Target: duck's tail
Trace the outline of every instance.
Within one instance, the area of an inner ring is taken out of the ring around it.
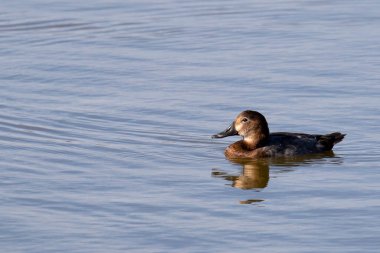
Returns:
[[[343,134],[338,132],[334,132],[334,133],[323,135],[320,136],[318,140],[318,144],[323,147],[323,149],[327,151],[332,149],[334,145],[342,141],[346,134]]]

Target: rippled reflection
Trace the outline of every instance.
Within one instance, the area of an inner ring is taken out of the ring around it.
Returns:
[[[237,188],[245,190],[254,189],[259,190],[267,187],[270,176],[270,166],[276,166],[281,167],[281,172],[289,172],[293,171],[295,167],[303,165],[304,166],[309,164],[324,163],[328,162],[333,163],[342,163],[341,158],[335,156],[332,150],[326,153],[304,156],[264,159],[228,159],[234,164],[242,166],[240,173],[238,175],[213,168],[212,176],[224,179],[231,182],[231,186]],[[247,200],[248,203],[259,202],[262,200]]]
[[[267,187],[269,179],[269,162],[265,160],[253,160],[249,161],[239,160],[234,160],[233,163],[240,164],[242,165],[242,169],[239,175],[235,175],[225,172],[218,170],[213,170],[212,175],[216,177],[219,177],[232,182],[233,187],[242,189],[247,190],[245,189],[263,188]]]

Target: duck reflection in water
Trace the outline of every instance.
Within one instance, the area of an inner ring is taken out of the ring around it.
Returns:
[[[291,157],[273,158],[247,159],[228,159],[234,164],[242,166],[241,172],[237,175],[216,169],[212,169],[212,176],[225,179],[232,182],[230,186],[244,190],[255,189],[258,191],[268,186],[270,176],[269,174],[270,166],[274,166],[281,169],[276,172],[289,172],[294,170],[294,167],[303,166],[310,164],[330,162],[337,163],[341,162],[339,158],[334,155],[333,151],[326,151],[328,152],[312,155]],[[334,157],[339,159],[330,160]]]
[[[269,162],[262,159],[258,160],[253,160],[235,159],[230,161],[235,164],[239,164],[243,166],[240,175],[229,174],[229,173],[214,169],[211,174],[215,177],[219,177],[232,182],[232,187],[239,188],[244,190],[251,189],[261,189],[266,187],[268,183],[269,179]]]

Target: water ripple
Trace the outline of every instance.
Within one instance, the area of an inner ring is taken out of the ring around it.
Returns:
[[[75,1],[20,0],[2,2],[0,13],[0,57],[3,61],[0,74],[0,198],[2,205],[0,216],[0,247],[5,252],[99,252],[184,252],[227,251],[308,252],[313,244],[327,252],[378,252],[379,179],[378,160],[380,153],[378,126],[379,112],[379,4],[374,1],[235,1],[147,1],[95,0],[90,3]],[[211,141],[210,136],[228,126],[237,113],[246,109],[258,110],[267,117],[271,131],[323,133],[341,131],[347,134],[345,140],[334,148],[335,156],[317,157],[301,160],[272,161],[262,164],[232,163],[224,158],[223,150],[240,137]]]

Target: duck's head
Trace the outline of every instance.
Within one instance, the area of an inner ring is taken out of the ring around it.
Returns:
[[[263,115],[256,111],[248,110],[241,112],[227,129],[219,133],[212,136],[212,138],[223,138],[229,136],[238,135],[243,136],[244,139],[254,138],[257,135],[265,135],[265,137],[269,135],[269,130],[267,122]]]

